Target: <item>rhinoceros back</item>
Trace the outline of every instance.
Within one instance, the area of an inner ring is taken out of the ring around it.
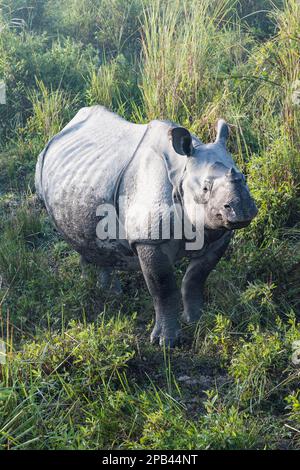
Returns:
[[[81,252],[89,248],[95,249],[96,228],[97,222],[96,210],[100,203],[112,203],[118,179],[122,170],[129,162],[143,137],[147,126],[130,123],[100,106],[81,109],[69,124],[49,142],[39,157],[36,169],[36,189],[39,196],[43,201],[58,230]]]

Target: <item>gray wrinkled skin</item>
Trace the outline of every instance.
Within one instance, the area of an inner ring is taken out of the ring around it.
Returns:
[[[206,278],[226,251],[234,230],[247,226],[258,212],[245,181],[226,149],[228,126],[223,120],[219,120],[216,141],[206,145],[186,130],[173,123],[165,121],[153,121],[146,125],[139,125],[130,123],[100,106],[81,109],[71,122],[56,136],[50,141],[39,157],[36,169],[36,189],[58,231],[79,252],[84,263],[92,263],[103,268],[102,281],[107,287],[111,281],[107,281],[113,270],[134,270],[141,269],[154,303],[156,320],[150,341],[174,345],[179,337],[180,329],[179,316],[182,297],[184,311],[183,320],[190,324],[199,321],[203,304],[203,291]],[[193,224],[194,211],[190,209],[197,203],[205,204],[205,243],[200,251],[186,251],[185,240],[177,240],[171,235],[169,240],[149,240],[147,210],[160,213],[162,207],[171,206],[175,201],[179,201]],[[127,226],[127,239],[100,241],[96,235],[96,228],[99,218],[96,214],[97,207],[104,203],[113,203],[117,209],[121,196],[126,201],[120,212],[120,221]],[[176,283],[173,270],[174,263],[182,257],[188,257],[190,262],[181,286],[181,295]],[[129,210],[137,203],[143,205],[144,211],[133,212]],[[135,228],[137,224],[145,230],[137,237]]]

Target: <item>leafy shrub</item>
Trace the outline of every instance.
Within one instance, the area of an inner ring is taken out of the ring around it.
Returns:
[[[26,118],[30,116],[32,109],[30,99],[30,95],[36,87],[36,78],[40,84],[41,80],[47,88],[58,89],[68,91],[73,97],[79,93],[83,98],[85,90],[85,78],[95,60],[95,52],[90,48],[83,50],[82,45],[69,40],[54,42],[50,48],[45,34],[41,35],[31,34],[24,32],[18,35],[13,34],[10,30],[4,34],[0,36],[0,49],[1,53],[0,68],[0,76],[5,81],[7,89],[7,105],[0,107],[0,118],[2,139],[13,129],[24,126]]]
[[[57,0],[46,2],[45,9],[45,16],[40,23],[50,31],[57,31],[59,35],[70,37],[86,45],[91,44],[103,53],[104,51],[107,57],[112,57],[120,53],[132,54],[138,46],[140,22],[140,18],[143,8],[146,3],[139,0],[70,0],[64,4]]]

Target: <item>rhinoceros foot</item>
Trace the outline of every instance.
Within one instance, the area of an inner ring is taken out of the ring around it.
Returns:
[[[182,322],[188,325],[196,325],[199,320],[200,320],[201,314],[202,312],[200,311],[196,313],[190,313],[184,312],[181,318]]]
[[[181,342],[180,329],[178,328],[168,328],[165,332],[164,329],[161,325],[156,324],[150,336],[150,340],[152,344],[159,344],[160,346],[164,346],[172,348],[180,344]]]

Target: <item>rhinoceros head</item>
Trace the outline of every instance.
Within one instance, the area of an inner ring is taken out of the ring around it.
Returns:
[[[172,133],[172,139],[173,147],[176,153],[187,157],[185,168],[181,183],[183,202],[190,220],[194,218],[195,208],[199,203],[204,209],[204,224],[207,229],[237,229],[247,226],[257,214],[257,209],[246,182],[244,175],[238,170],[226,148],[226,143],[229,133],[229,128],[224,120],[218,120],[216,141],[209,144],[202,144],[196,139],[184,128],[173,128]]]

